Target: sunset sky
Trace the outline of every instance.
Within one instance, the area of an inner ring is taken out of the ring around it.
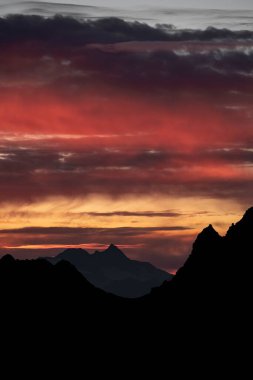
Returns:
[[[83,247],[91,252],[112,243],[122,248],[129,257],[150,262],[173,273],[184,261],[198,232],[211,222],[221,235],[253,202],[253,31],[243,27],[243,20],[247,13],[240,14],[241,25],[232,30],[214,27],[206,29],[189,29],[187,18],[184,12],[185,28],[172,27],[169,14],[166,24],[155,26],[147,21],[138,23],[125,19],[96,17],[89,20],[82,18],[49,18],[41,16],[6,16],[8,8],[0,8],[0,141],[0,254],[8,252],[20,257],[35,257],[55,254],[67,247]],[[200,4],[206,9],[208,1],[161,1],[156,3],[165,8],[180,6],[196,7]],[[234,1],[214,1],[212,6],[230,10],[237,8],[239,3]],[[70,2],[119,8],[119,1]],[[128,8],[143,4],[148,7],[153,1],[128,1]],[[239,7],[252,9],[252,1],[241,1]]]

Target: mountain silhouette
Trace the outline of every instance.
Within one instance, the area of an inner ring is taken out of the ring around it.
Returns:
[[[246,317],[251,315],[249,299],[251,299],[252,277],[251,268],[253,245],[253,208],[249,208],[239,222],[231,226],[225,236],[220,236],[211,225],[204,229],[198,236],[193,245],[192,251],[185,263],[177,272],[172,281],[165,283],[160,287],[153,290],[147,298],[146,303],[161,309],[163,314],[167,316],[167,311],[172,308],[176,311],[177,316],[186,316],[195,326],[200,314],[203,321],[211,320],[213,325],[218,325],[228,326],[230,322],[241,321],[242,315],[246,324]]]
[[[123,299],[107,293],[102,290],[95,287],[88,281],[83,276],[73,265],[66,261],[61,261],[54,265],[44,259],[28,260],[15,260],[12,256],[8,255],[0,258],[0,275],[1,301],[2,310],[6,310],[13,315],[21,318],[22,314],[29,316],[30,314],[41,320],[42,316],[47,319],[51,313],[61,319],[65,315],[69,315],[76,318],[81,313],[87,313],[86,320],[93,320],[97,315],[104,314],[105,304],[108,311],[112,308],[119,310],[123,303]]]
[[[97,287],[119,296],[129,298],[137,298],[149,293],[152,288],[160,286],[165,281],[171,280],[172,276],[166,272],[156,268],[149,263],[141,262],[135,260],[131,260],[116,246],[112,244],[104,251],[97,251],[93,254],[90,254],[82,249],[68,249],[54,258],[48,258],[49,261],[54,264],[62,260],[66,260],[76,267],[83,275],[87,280]]]
[[[194,287],[201,283],[206,289],[211,283],[211,290],[214,286],[220,290],[218,291],[231,289],[234,284],[239,282],[246,274],[250,266],[253,246],[253,208],[249,208],[246,212],[241,220],[237,224],[232,224],[225,236],[221,237],[212,226],[205,228],[198,236],[193,246],[192,252],[183,267],[179,269],[173,281],[176,286],[187,282],[187,285]]]
[[[82,250],[68,250],[59,255],[53,264],[44,259],[30,260],[17,260],[8,255],[0,259],[0,279],[2,315],[32,317],[48,321],[53,315],[58,325],[63,321],[77,328],[77,333],[84,329],[92,334],[92,329],[103,331],[112,329],[123,332],[128,324],[136,332],[143,326],[142,332],[146,335],[145,324],[161,334],[172,326],[176,335],[180,331],[187,335],[198,330],[200,337],[202,329],[211,337],[213,329],[222,334],[227,330],[227,337],[231,336],[231,327],[240,332],[248,329],[248,320],[251,316],[251,262],[253,239],[253,208],[250,208],[238,223],[232,225],[225,236],[220,236],[211,225],[204,229],[198,236],[193,245],[192,251],[185,263],[178,271],[171,281],[165,281],[162,285],[155,288],[148,294],[139,298],[131,299],[119,297],[96,287],[76,267],[86,260],[94,260],[94,267],[91,266],[91,271],[101,265],[101,273],[103,267],[113,268],[112,263],[116,266],[117,271],[137,263],[130,260],[116,247],[112,245],[102,252],[97,252],[92,255]],[[66,260],[71,255],[73,264]],[[137,265],[136,278],[140,270]]]

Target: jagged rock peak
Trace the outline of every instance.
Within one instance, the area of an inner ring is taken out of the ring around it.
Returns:
[[[116,245],[112,244],[110,244],[106,250],[103,252],[108,253],[112,253],[123,254],[123,253]]]
[[[206,236],[204,237],[208,236],[207,237],[211,236],[209,237],[219,236],[218,232],[214,229],[214,227],[210,224],[208,227],[204,228],[202,232],[201,232],[199,236]]]

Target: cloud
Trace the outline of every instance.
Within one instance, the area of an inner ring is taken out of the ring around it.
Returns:
[[[247,145],[241,148],[220,148],[186,152],[175,150],[168,150],[164,148],[157,150],[123,147],[116,150],[110,149],[98,149],[93,146],[84,149],[82,145],[70,150],[64,150],[58,141],[58,146],[49,146],[47,138],[39,149],[35,144],[26,146],[24,140],[21,147],[16,147],[7,142],[0,149],[0,171],[1,175],[0,190],[0,202],[6,201],[21,202],[33,201],[51,196],[80,197],[93,193],[111,195],[115,197],[130,194],[135,194],[141,196],[147,194],[167,194],[185,196],[202,196],[241,198],[248,201],[251,197],[251,187],[253,172],[253,154],[251,148]],[[139,212],[122,211],[108,212],[87,212],[86,216],[109,217],[144,217],[149,218],[164,217],[178,217],[178,213],[169,211],[157,212],[151,210]]]
[[[197,91],[207,96],[217,91],[225,92],[231,90],[250,93],[251,89],[253,63],[253,31],[231,31],[226,29],[186,30],[174,29],[165,25],[154,27],[138,22],[129,22],[116,18],[82,21],[68,17],[43,18],[38,16],[24,16],[18,15],[0,19],[0,45],[5,52],[0,64],[0,86],[6,90],[10,88],[46,88],[59,94],[64,90],[64,96],[77,97],[84,91],[94,92],[94,88],[109,87],[111,91],[123,86],[125,91],[147,92],[151,91],[167,93],[173,92],[177,98],[179,92],[190,91]]]
[[[89,20],[79,21],[75,18],[58,16],[51,18],[45,18],[38,16],[32,16],[12,15],[5,18],[0,19],[0,29],[1,35],[0,43],[9,43],[24,42],[28,41],[32,38],[45,43],[49,46],[55,46],[62,47],[83,45],[96,42],[103,43],[108,43],[139,40],[166,40],[169,38],[162,28],[153,28],[145,24],[137,22],[127,22],[117,18],[108,18],[96,20]]]
[[[251,188],[253,172],[253,154],[250,146],[246,145],[241,148],[225,148],[205,149],[201,151],[185,152],[163,148],[158,151],[137,148],[122,147],[116,150],[108,149],[98,149],[93,146],[84,149],[82,145],[70,150],[62,149],[61,144],[49,146],[47,138],[40,149],[37,145],[30,146],[14,147],[10,146],[8,141],[0,150],[0,171],[1,175],[0,190],[0,198],[1,202],[12,200],[12,202],[21,202],[34,201],[52,196],[79,197],[94,193],[111,195],[115,197],[133,194],[141,196],[147,194],[166,194],[182,196],[210,196],[219,198],[230,197],[234,199],[243,199],[248,202],[251,197]],[[121,210],[110,212],[87,212],[86,216],[109,217],[144,217],[149,218],[164,217],[178,217],[178,213],[169,211],[157,212],[151,210],[139,212]]]
[[[124,86],[124,93],[134,90],[146,97],[150,91],[170,97],[170,102],[176,103],[180,92],[193,91],[209,97],[216,92],[240,91],[246,93],[251,93],[253,63],[253,31],[232,31],[224,29],[209,28],[205,30],[186,30],[174,29],[165,25],[154,27],[138,22],[128,22],[115,18],[82,21],[68,17],[43,18],[36,16],[24,16],[18,15],[0,19],[0,44],[5,52],[0,64],[0,86],[7,90],[11,88],[24,90],[28,87],[36,89],[47,88],[49,92],[55,92],[74,99],[85,92],[103,91],[118,91],[119,86]]]
[[[176,231],[181,231],[190,230],[190,227],[175,226],[171,226],[167,227],[166,226],[162,227],[147,227],[139,228],[129,227],[107,228],[79,228],[57,227],[29,227],[18,229],[12,229],[0,230],[0,234],[7,235],[25,235],[29,236],[38,235],[47,235],[62,236],[64,240],[67,235],[78,235],[82,238],[84,236],[91,235],[96,233],[104,236],[111,235],[115,236],[119,235],[134,236],[138,236],[152,233],[153,232]]]
[[[0,18],[0,26],[1,38],[0,42],[4,43],[19,42],[24,42],[32,38],[41,41],[45,42],[50,46],[56,44],[59,46],[73,46],[95,42],[100,43],[111,43],[129,41],[190,41],[194,40],[203,41],[207,41],[221,39],[252,39],[253,32],[245,30],[241,31],[233,31],[226,29],[218,29],[213,27],[209,27],[205,30],[178,30],[166,24],[159,24],[155,27],[136,21],[130,23],[119,18],[113,17],[98,19],[79,20],[73,17],[68,17],[56,16],[52,18],[45,18],[37,16],[11,15],[4,18]]]
[[[130,216],[143,217],[152,218],[156,217],[169,218],[173,217],[171,218],[182,216],[180,215],[182,214],[169,211],[159,212],[150,211],[138,212],[116,211],[118,212],[110,212],[104,213],[92,212],[86,213],[90,216],[104,216],[108,217],[117,216]]]

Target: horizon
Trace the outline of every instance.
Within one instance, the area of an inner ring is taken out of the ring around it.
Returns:
[[[20,260],[32,259],[45,258],[57,258],[61,254],[71,250],[73,252],[78,251],[82,251],[91,255],[98,253],[102,253],[108,251],[112,247],[119,249],[122,253],[126,255],[128,259],[132,260],[136,260],[142,262],[149,262],[139,258],[132,258],[125,254],[131,248],[129,245],[115,244],[112,242],[108,244],[92,244],[66,245],[54,245],[42,246],[39,248],[35,246],[23,247],[23,252],[21,255],[16,252],[14,247],[5,247],[6,252],[3,254],[0,250],[0,259],[5,256],[11,255],[13,257]],[[243,218],[250,210],[253,211],[253,206],[246,209],[240,219],[233,223],[228,226],[224,234],[220,234],[219,230],[218,230],[211,224],[207,225],[201,230],[197,234],[193,239],[189,252],[185,256],[184,261],[190,256],[193,245],[196,240],[197,236],[203,232],[206,228],[212,227],[216,233],[217,232],[220,237],[225,237],[230,227],[240,222]],[[160,268],[161,269],[173,275],[175,275],[180,267],[169,270],[166,268]],[[37,251],[37,256],[28,252],[27,249]],[[40,255],[40,250],[48,250],[45,255]],[[38,228],[39,227],[31,227],[30,230]],[[181,265],[185,264],[183,260]],[[155,265],[155,267],[159,268],[159,266]],[[22,247],[18,248],[22,250]],[[53,252],[50,251],[52,248]]]
[[[1,8],[0,29],[0,47],[2,51],[0,71],[0,255],[10,253],[18,258],[55,255],[67,247],[85,247],[89,250],[95,250],[113,243],[124,251],[129,258],[148,262],[173,274],[184,262],[198,233],[211,223],[221,236],[252,205],[253,171],[252,89],[253,85],[253,26],[249,24],[252,15],[242,10],[239,15],[234,12],[236,1],[219,2],[220,6],[227,3],[227,12],[200,12],[203,8],[196,8],[196,12],[169,12],[171,5],[163,9],[160,3],[151,8],[144,0],[145,12],[134,12],[140,1],[131,1],[124,12],[119,12],[115,1],[95,2],[99,9],[88,11],[64,8],[61,4],[55,8],[34,8],[34,3],[26,5],[22,20],[19,16],[5,17],[14,1]],[[111,4],[112,19],[102,11],[101,3]],[[70,17],[52,18],[58,11]],[[24,8],[14,7],[12,13]],[[180,4],[199,4],[185,1]]]

